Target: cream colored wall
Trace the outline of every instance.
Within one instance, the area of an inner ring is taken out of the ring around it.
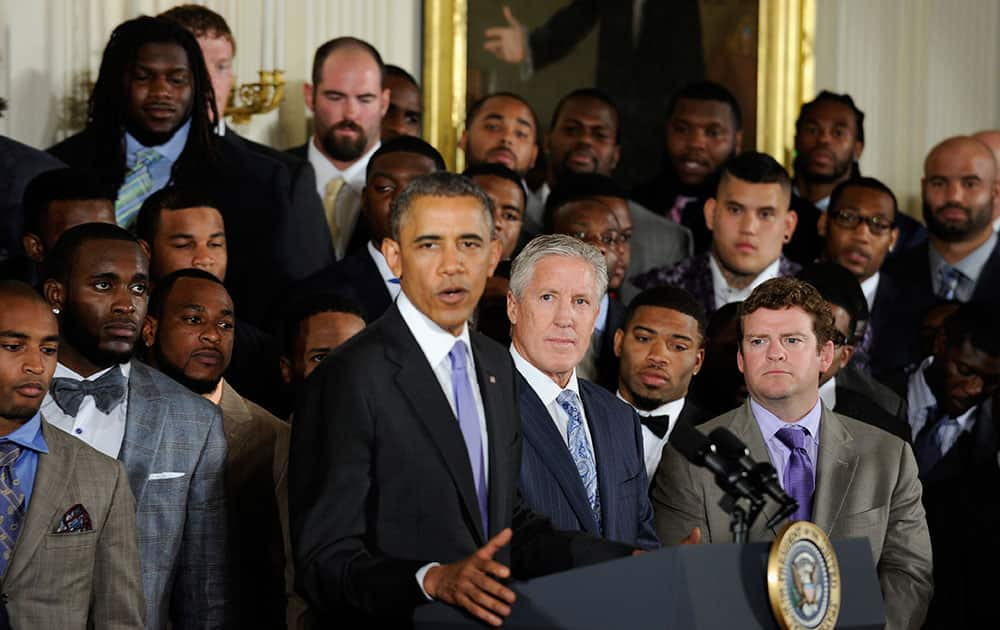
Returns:
[[[933,145],[947,137],[1000,126],[1000,2],[989,0],[821,0],[817,1],[816,60],[816,88],[850,93],[865,114],[866,146],[860,163],[862,172],[883,180],[896,192],[901,204],[910,212],[920,215],[920,181],[924,156]]]
[[[161,0],[0,0],[0,95],[8,99],[8,111],[0,121],[0,133],[38,147],[46,147],[69,134],[70,100],[79,108],[88,95],[82,85],[89,71],[91,80],[96,77],[103,48],[115,25],[140,13],[155,14],[182,2]],[[273,4],[285,7],[286,100],[276,112],[257,116],[237,130],[251,138],[283,148],[304,142],[308,125],[301,87],[308,80],[315,48],[328,39],[343,35],[359,36],[377,47],[387,63],[398,64],[419,78],[421,46],[421,4],[420,0],[278,0]],[[260,67],[264,0],[211,0],[201,3],[224,15],[237,39],[236,70],[239,82],[255,82]]]

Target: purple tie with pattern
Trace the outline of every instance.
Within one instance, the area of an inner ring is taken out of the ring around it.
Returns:
[[[489,539],[487,495],[480,420],[468,373],[466,347],[462,340],[456,342],[448,355],[451,363],[451,379],[457,417],[466,446],[472,471],[483,528],[484,536]]]
[[[790,521],[811,520],[812,508],[812,499],[815,488],[815,483],[812,464],[805,446],[808,433],[805,429],[790,426],[782,428],[776,433],[776,437],[791,451],[784,472],[783,479],[785,491],[798,502],[798,508],[791,516]]]

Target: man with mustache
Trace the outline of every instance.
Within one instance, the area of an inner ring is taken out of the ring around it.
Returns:
[[[665,127],[665,146],[668,159],[660,174],[632,190],[632,198],[654,212],[690,229],[694,238],[694,253],[706,252],[711,242],[711,233],[706,226],[703,211],[704,202],[714,194],[723,165],[742,150],[742,117],[741,108],[735,96],[723,86],[710,81],[700,81],[684,86],[673,95],[668,103]]]
[[[895,195],[885,184],[873,178],[861,177],[842,182],[831,192],[829,209],[819,217],[818,233],[825,238],[822,259],[840,265],[852,273],[860,284],[869,308],[870,321],[852,359],[852,365],[866,371],[870,369],[879,371],[885,358],[883,354],[871,355],[871,348],[880,330],[894,325],[887,317],[896,295],[902,288],[895,285],[891,278],[880,272],[899,235],[897,220],[900,215]]]
[[[141,572],[135,521],[135,503],[124,466],[54,427],[38,412],[55,372],[59,347],[58,323],[48,304],[34,289],[20,282],[0,281],[0,426],[0,453],[4,463],[0,479],[6,504],[0,526],[3,532],[0,572],[5,596],[0,613],[0,626],[7,628],[64,628],[76,630],[99,627],[139,630],[145,627]]]
[[[688,258],[672,268],[665,267],[652,270],[633,279],[633,283],[642,288],[669,284],[685,288],[695,296],[709,314],[728,303],[744,300],[755,288],[771,278],[793,276],[801,267],[782,256],[782,246],[789,241],[795,229],[797,217],[789,208],[791,183],[786,170],[769,155],[755,152],[746,152],[730,160],[725,166],[715,195],[704,204],[704,217],[712,236],[711,250]]]
[[[107,455],[124,462],[136,506],[148,629],[222,627],[226,624],[227,586],[225,571],[226,527],[223,475],[227,446],[220,413],[215,407],[157,371],[132,358],[147,309],[149,281],[147,254],[134,236],[117,226],[91,222],[66,231],[49,254],[43,294],[59,318],[61,346],[53,384],[40,410],[50,423]]]
[[[635,412],[602,388],[580,377],[576,368],[587,352],[607,279],[605,260],[594,248],[568,235],[545,235],[532,240],[514,261],[507,304],[512,333],[510,352],[517,371],[524,440],[520,474],[522,494],[533,510],[550,517],[560,529],[584,531],[646,549],[657,548],[642,456],[642,438]]]
[[[703,308],[689,292],[677,287],[665,286],[645,290],[630,302],[623,324],[615,333],[615,354],[621,359],[617,396],[635,409],[642,426],[643,455],[648,479],[652,479],[673,429],[680,423],[692,426],[708,419],[707,413],[687,396],[691,380],[699,371],[704,361],[707,319]]]
[[[148,363],[220,408],[228,447],[225,470],[231,597],[241,603],[233,611],[233,619],[238,627],[281,627],[285,620],[284,547],[280,523],[274,471],[285,466],[287,462],[275,459],[278,441],[287,441],[288,425],[236,392],[222,377],[231,360],[236,322],[233,302],[221,281],[212,274],[200,269],[186,268],[171,273],[159,281],[153,294],[142,332]]]
[[[630,278],[656,267],[675,264],[692,253],[691,231],[678,224],[652,212],[627,196],[611,178],[617,165],[620,152],[621,127],[618,108],[609,96],[594,88],[584,88],[573,91],[562,99],[555,109],[546,139],[549,162],[547,180],[536,193],[535,197],[545,202],[550,191],[569,175],[590,175],[574,180],[572,185],[580,195],[598,196],[613,209],[628,239],[629,260],[626,264],[626,277]],[[634,297],[638,290],[628,281],[622,285],[623,299]]]
[[[1000,481],[1000,447],[994,407],[990,400],[1000,384],[1000,339],[997,306],[968,302],[958,307],[935,340],[933,355],[924,359],[912,374],[898,376],[892,384],[908,401],[909,421],[923,488],[923,497],[934,553],[934,591],[925,628],[985,627],[994,622],[992,567],[982,559],[1000,557],[1000,504],[996,490]]]
[[[339,37],[326,42],[315,53],[312,70],[312,82],[303,86],[306,106],[314,114],[314,134],[307,144],[288,150],[294,155],[307,159],[316,173],[317,191],[322,200],[337,259],[345,255],[358,221],[368,161],[380,145],[382,119],[389,107],[390,93],[385,84],[385,67],[379,52],[369,43],[353,37]]]
[[[889,375],[896,369],[919,362],[923,357],[918,356],[919,320],[937,301],[974,301],[990,303],[1000,302],[1000,254],[997,250],[997,236],[992,227],[993,208],[1000,193],[996,162],[990,149],[974,138],[959,136],[946,139],[931,149],[925,160],[922,184],[923,214],[929,235],[928,241],[899,254],[886,265],[885,276],[902,289],[886,315],[892,325],[883,329],[873,341],[872,355],[885,359],[876,375]]]

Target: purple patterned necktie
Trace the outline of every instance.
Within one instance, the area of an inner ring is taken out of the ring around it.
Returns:
[[[794,521],[811,519],[812,509],[812,499],[815,488],[815,483],[812,464],[805,446],[808,435],[807,431],[798,427],[783,427],[776,433],[776,437],[789,449],[790,453],[785,468],[783,478],[785,491],[799,503],[798,509],[791,515],[790,520]]]
[[[467,450],[473,475],[485,538],[489,538],[487,501],[488,497],[485,474],[480,420],[468,373],[466,347],[462,340],[456,342],[448,355],[451,365],[451,377],[456,413]]]

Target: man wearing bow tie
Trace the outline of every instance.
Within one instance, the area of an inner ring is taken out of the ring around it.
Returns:
[[[695,404],[687,395],[692,378],[700,370],[704,357],[705,330],[707,325],[707,317],[701,304],[686,290],[669,285],[642,291],[628,306],[622,327],[616,331],[614,339],[615,354],[620,360],[618,397],[635,409],[642,424],[643,451],[647,476],[651,481],[672,432],[679,422],[695,425],[708,419],[708,413]]]
[[[58,324],[45,301],[27,284],[2,280],[0,286],[0,419],[0,589],[4,593],[0,613],[0,628],[58,628],[77,630],[94,627],[139,630],[144,627],[144,606],[133,497],[123,465],[52,427],[38,411],[55,369],[59,349]]]
[[[55,426],[124,463],[135,500],[147,613],[147,628],[160,630],[170,625],[175,629],[224,627],[226,606],[224,480],[226,441],[220,413],[216,407],[160,373],[131,358],[148,306],[148,257],[136,238],[117,225],[84,224],[64,232],[49,255],[44,297],[59,316],[62,345],[51,389],[42,406],[42,414]]]
[[[568,235],[539,236],[528,244],[512,265],[507,307],[512,339],[510,353],[519,375],[518,384],[524,438],[520,474],[522,495],[534,511],[547,515],[561,529],[583,531],[647,550],[660,546],[653,528],[639,422],[634,411],[600,386],[577,377],[577,367],[589,348],[602,297],[607,289],[607,266],[603,254],[595,247]]]

